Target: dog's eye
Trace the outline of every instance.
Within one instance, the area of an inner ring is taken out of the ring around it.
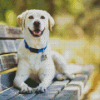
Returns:
[[[29,16],[29,19],[34,19],[34,17],[33,16]]]
[[[45,17],[43,16],[41,16],[41,19],[45,19]]]

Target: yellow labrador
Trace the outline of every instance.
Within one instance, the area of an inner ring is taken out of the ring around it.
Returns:
[[[37,10],[33,9],[34,10],[28,10],[19,15],[17,18],[19,24],[22,28],[22,30],[24,34],[24,39],[21,43],[18,50],[18,57],[19,61],[18,64],[18,68],[14,81],[14,86],[15,86],[21,90],[21,93],[30,93],[32,92],[32,88],[28,86],[25,82],[28,78],[31,78],[38,83],[40,83],[36,90],[37,93],[44,92],[46,91],[47,87],[51,84],[53,79],[54,79],[56,72],[59,73],[56,77],[59,80],[69,79],[73,79],[73,76],[69,74],[68,75],[66,62],[65,60],[59,53],[52,51],[51,52],[50,46],[48,41],[49,39],[49,31],[51,31],[53,26],[54,26],[54,20],[51,16],[50,14],[45,11],[41,10]]]

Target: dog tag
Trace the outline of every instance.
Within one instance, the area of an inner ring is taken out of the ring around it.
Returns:
[[[47,59],[47,56],[46,55],[42,55],[41,57],[41,61],[43,61]]]

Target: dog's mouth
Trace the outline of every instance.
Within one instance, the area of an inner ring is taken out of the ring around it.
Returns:
[[[28,28],[29,32],[35,37],[40,37],[43,33],[45,29],[45,27],[43,31],[39,30],[41,29],[37,29],[33,30],[33,31]]]

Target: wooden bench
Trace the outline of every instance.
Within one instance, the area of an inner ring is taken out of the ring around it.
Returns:
[[[5,26],[0,26],[0,100],[47,100],[51,99],[60,100],[79,100],[80,96],[81,97],[84,87],[87,82],[87,81],[93,70],[93,66],[89,65],[85,66],[89,68],[90,69],[86,71],[81,74],[76,75],[76,78],[70,82],[68,81],[70,80],[59,81],[55,81],[49,86],[47,91],[45,93],[37,94],[34,93],[30,94],[19,94],[19,90],[13,87],[13,80],[15,76],[15,73],[17,69],[17,51],[19,44],[23,38],[23,36],[22,32],[20,28],[16,28]],[[33,84],[35,88],[36,85],[33,83],[32,82],[34,81],[29,80],[27,82],[31,85]]]

